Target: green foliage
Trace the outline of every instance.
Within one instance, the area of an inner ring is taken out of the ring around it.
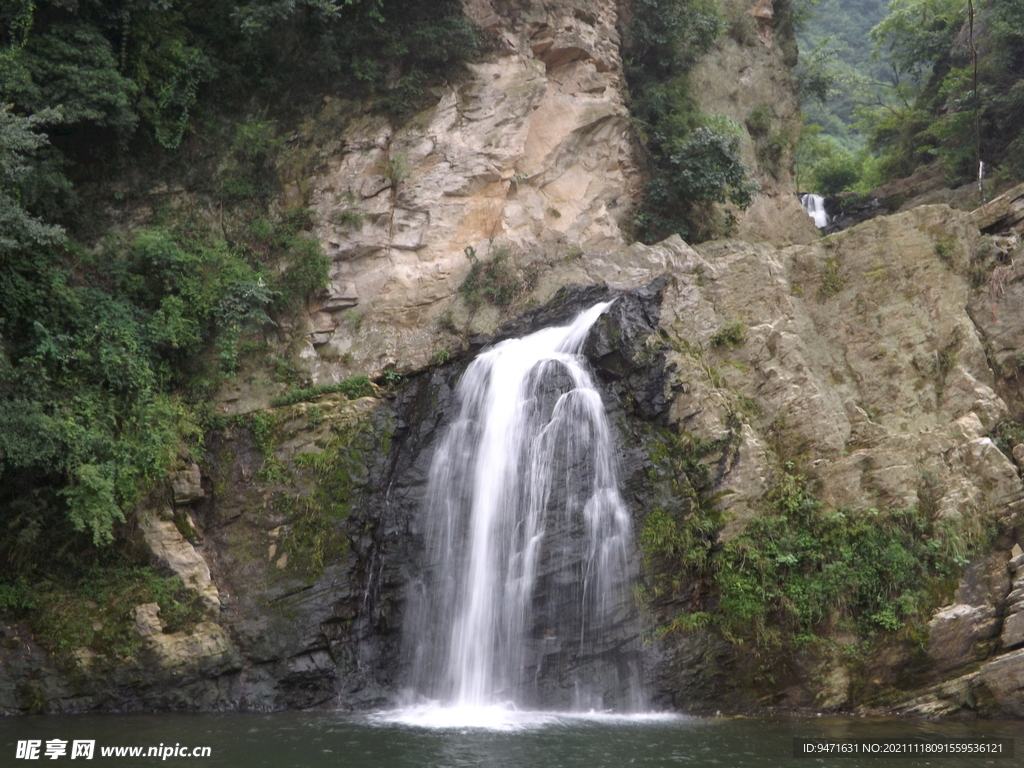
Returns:
[[[859,632],[867,636],[877,630],[898,631],[909,620],[925,621],[935,601],[934,584],[953,584],[967,562],[966,556],[972,544],[953,524],[927,517],[916,510],[825,510],[809,492],[805,481],[788,466],[767,500],[769,509],[749,523],[743,534],[729,541],[717,556],[715,577],[720,596],[717,612],[723,633],[737,641],[751,637],[759,644],[773,644],[786,639],[796,643],[839,621],[850,620]]]
[[[466,248],[466,254],[472,263],[470,272],[459,287],[459,292],[471,310],[476,310],[486,301],[505,310],[518,298],[533,288],[536,284],[538,272],[536,265],[531,264],[524,268],[519,267],[515,261],[510,247],[501,243],[491,249],[491,258],[487,261],[478,260],[472,248]]]
[[[320,396],[337,393],[342,393],[349,399],[357,399],[362,397],[375,396],[376,391],[370,379],[364,375],[346,379],[336,384],[318,386],[292,392],[286,395],[275,398],[271,401],[272,406],[277,407],[292,405],[297,403],[314,401]]]
[[[727,347],[734,348],[742,344],[744,340],[745,327],[741,320],[735,320],[727,323],[722,326],[714,333],[710,339],[711,346],[716,347],[729,346]]]
[[[337,88],[349,93],[378,92],[382,97],[381,106],[386,113],[400,118],[420,107],[429,98],[427,90],[432,81],[451,75],[463,61],[476,55],[481,47],[479,34],[456,0],[369,0],[339,3],[337,2],[258,2],[239,8],[233,15],[246,37],[245,44],[261,51],[306,88],[313,86],[327,93]],[[269,75],[267,79],[276,91],[283,84]]]
[[[159,619],[168,633],[183,630],[203,619],[203,608],[195,593],[189,590],[176,577],[162,577],[150,568],[117,559],[56,581],[47,581],[30,586],[25,580],[0,582],[0,608],[28,621],[37,640],[63,664],[73,665],[72,653],[81,647],[89,648],[104,661],[116,663],[139,651],[142,643],[136,631],[133,609],[139,604],[155,602],[160,606]]]
[[[819,104],[824,104],[835,95],[840,79],[837,69],[838,50],[835,46],[835,35],[830,35],[821,40],[802,56],[795,74],[798,93],[803,101],[813,100]]]
[[[172,464],[178,452],[198,441],[197,415],[179,389],[196,377],[234,369],[241,339],[273,324],[268,312],[281,294],[269,286],[270,274],[256,270],[242,252],[212,238],[198,240],[165,229],[142,229],[128,242],[114,240],[92,254],[21,250],[7,253],[0,277],[0,289],[8,299],[0,309],[3,375],[0,389],[0,499],[11,512],[0,540],[0,551],[13,569],[31,566],[33,553],[45,551],[57,556],[79,540],[68,536],[55,548],[52,541],[70,530],[87,533],[90,546],[111,542],[129,510]],[[308,284],[290,285],[286,271],[281,287],[292,291],[308,289]],[[277,238],[287,245],[295,238],[283,224]],[[289,258],[294,249],[287,246],[280,258]],[[217,359],[205,354],[216,349]]]
[[[665,3],[654,0],[639,0],[632,6],[632,15],[625,39],[629,66],[635,70],[634,76],[643,79],[648,78],[655,82],[689,72],[700,56],[711,48],[715,40],[724,30],[724,21],[716,3],[709,0],[671,0]]]
[[[766,137],[770,134],[772,126],[772,118],[770,108],[766,105],[762,104],[751,111],[748,115],[745,122],[748,131],[755,140],[761,138]]]
[[[979,157],[992,173],[997,168],[1005,177],[1018,178],[1024,168],[1015,149],[1024,146],[1024,86],[1024,61],[1021,56],[1019,20],[1024,9],[1022,0],[975,0],[974,42],[966,40],[968,4],[951,0],[860,0],[848,4],[839,0],[821,0],[820,11],[811,19],[801,44],[805,51],[797,75],[804,91],[803,106],[807,120],[833,142],[826,160],[817,148],[802,152],[798,158],[803,187],[826,194],[845,188],[865,192],[885,181],[909,175],[920,165],[938,162],[944,167],[950,186],[976,179]],[[861,44],[869,27],[875,50]],[[977,51],[977,93],[972,50]]]
[[[886,17],[871,30],[871,38],[879,48],[887,50],[893,67],[895,76],[901,80],[921,81],[932,69],[936,63],[947,58],[954,38],[959,31],[965,19],[966,8],[960,0],[891,0]]]
[[[331,426],[328,438],[318,445],[318,452],[303,453],[295,458],[297,471],[311,470],[314,480],[310,490],[281,500],[294,515],[294,534],[287,546],[295,557],[289,558],[289,566],[305,572],[310,578],[317,578],[322,573],[329,554],[334,560],[348,544],[341,525],[349,516],[360,489],[369,482],[368,457],[389,449],[391,433],[391,426],[365,421],[339,421]]]
[[[60,120],[60,110],[43,110],[31,117],[21,117],[13,113],[10,105],[0,103],[0,252],[38,246],[47,246],[62,243],[64,235],[62,228],[45,222],[24,207],[26,194],[23,185],[39,166],[38,152],[48,142],[47,137],[38,130],[40,126]]]
[[[254,412],[237,417],[236,423],[248,428],[252,436],[255,446],[265,458],[271,457],[273,449],[273,432],[274,420],[271,415],[261,412]]]
[[[684,443],[669,447],[700,503],[686,517],[660,508],[648,515],[640,539],[656,596],[675,598],[690,584],[704,585],[706,591],[691,598],[691,610],[674,618],[666,631],[687,631],[711,625],[734,643],[752,642],[759,650],[790,651],[838,626],[868,637],[879,631],[897,632],[909,622],[924,622],[942,596],[936,585],[954,586],[973,549],[983,543],[979,533],[916,509],[858,510],[824,508],[808,489],[807,482],[789,462],[766,497],[762,512],[724,545],[715,542],[722,515],[709,511],[707,468],[699,459],[709,454]]]
[[[644,186],[643,203],[634,220],[637,236],[644,242],[654,242],[675,233],[696,241],[727,232],[728,227],[723,228],[712,220],[712,204],[730,202],[742,208],[748,207],[758,186],[747,178],[747,170],[740,157],[738,127],[723,118],[695,128],[683,138],[663,147],[668,153],[663,157],[664,165],[655,168],[651,178]]]
[[[464,15],[458,0],[369,0],[237,3],[233,0],[173,0],[130,4],[130,8],[107,2],[88,4],[15,0],[0,8],[0,106],[6,109],[0,124],[0,152],[31,156],[31,173],[22,173],[15,189],[6,179],[0,189],[0,240],[20,231],[19,241],[58,236],[57,223],[97,227],[95,217],[82,211],[74,193],[73,180],[99,181],[124,168],[128,157],[139,157],[139,164],[164,166],[168,157],[160,151],[178,148],[202,123],[202,132],[187,161],[206,160],[226,118],[253,111],[252,92],[282,113],[317,104],[325,93],[354,99],[376,93],[381,109],[401,117],[430,99],[429,87],[450,75],[481,49],[478,30]],[[279,189],[274,160],[283,143],[276,135],[276,121],[258,113],[239,124],[230,143],[235,159],[211,175],[228,203],[265,202]]]
[[[936,242],[934,248],[935,252],[948,266],[953,267],[955,258],[959,250],[957,237],[951,235],[940,237]]]
[[[229,0],[122,3],[15,0],[0,4],[0,356],[0,570],[14,583],[30,583],[108,562],[111,545],[131,525],[130,512],[178,460],[201,449],[204,399],[255,350],[264,349],[268,329],[327,283],[330,263],[310,234],[313,215],[306,209],[284,211],[279,201],[285,141],[283,128],[328,95],[353,100],[373,95],[392,116],[404,115],[431,98],[429,89],[481,49],[478,33],[456,0],[262,0],[244,5]],[[156,202],[147,227],[126,228],[141,209],[138,195],[155,184],[185,184],[189,192]],[[364,376],[337,386],[350,397],[373,394],[373,385]],[[257,417],[247,424],[264,448],[271,442],[270,423]],[[112,198],[120,221],[109,233],[105,208]],[[8,583],[0,592],[8,607],[22,604]],[[90,210],[76,194],[81,183],[90,183]],[[396,182],[408,172],[397,157],[389,171]]]
[[[332,215],[331,219],[332,223],[336,224],[343,227],[353,229],[360,229],[364,223],[363,215],[357,211],[349,209],[345,209]]]
[[[310,238],[297,236],[291,242],[286,252],[286,268],[279,282],[282,301],[278,303],[280,307],[288,307],[304,301],[314,292],[328,284],[331,261],[323,252],[319,242]]]
[[[830,257],[825,260],[821,283],[818,292],[819,298],[823,300],[837,295],[842,289],[844,285],[844,281],[840,269],[840,263],[838,257]]]
[[[1020,170],[1019,159],[1012,148],[1024,140],[1024,113],[1020,111],[1024,64],[1018,48],[1022,38],[1018,23],[1024,8],[1023,0],[978,0],[975,4],[974,44],[956,42],[967,23],[967,5],[950,0],[899,0],[890,4],[889,13],[871,32],[878,53],[891,61],[891,95],[881,100],[878,107],[864,113],[864,123],[871,132],[871,147],[880,157],[879,169],[883,179],[907,174],[920,164],[941,161],[951,184],[964,183],[977,177],[977,160],[979,156],[991,168],[1001,164],[1005,173],[1013,174]],[[977,68],[977,90],[975,86],[975,64]]]
[[[382,174],[391,181],[395,187],[408,177],[410,170],[405,160],[404,155],[397,155],[381,161],[379,168]]]
[[[11,0],[0,7],[0,58],[10,58],[21,47],[26,43],[32,26],[32,16],[35,9],[35,0]]]
[[[812,189],[816,192],[823,195],[837,195],[854,187],[861,177],[861,164],[853,154],[845,151],[838,151],[833,154],[822,158],[817,162],[813,170],[813,180]]]
[[[800,60],[795,72],[805,118],[808,124],[817,126],[836,146],[855,154],[864,148],[865,140],[857,124],[858,112],[866,104],[876,103],[879,91],[878,83],[888,81],[889,69],[887,63],[872,55],[871,45],[866,44],[870,30],[885,16],[888,0],[820,0],[799,32]]]
[[[679,591],[690,574],[708,567],[716,533],[723,523],[721,513],[716,507],[711,457],[729,450],[732,440],[731,435],[712,441],[700,440],[687,433],[680,434],[666,430],[657,432],[648,445],[652,466],[648,480],[657,490],[662,503],[646,516],[640,534],[640,543],[649,582],[656,597],[672,595]]]
[[[137,3],[125,10],[115,3],[77,4],[16,1],[0,10],[0,47],[7,69],[0,77],[0,101],[14,101],[19,111],[30,113],[62,103],[68,123],[82,130],[109,128],[124,140],[140,126],[147,140],[173,150],[193,129],[194,117],[205,110],[245,105],[249,93],[258,91],[271,103],[310,101],[321,93],[335,92],[346,95],[381,94],[383,108],[393,115],[405,115],[428,99],[427,87],[450,74],[482,48],[477,28],[465,17],[457,0],[345,0],[266,0],[242,5],[232,0],[173,0],[157,3]]]
[[[800,189],[828,196],[863,187],[866,173],[863,153],[849,150],[833,137],[823,134],[820,125],[805,125],[796,148],[797,185]]]
[[[687,76],[700,55],[708,50],[725,27],[716,3],[699,0],[671,0],[667,2],[643,1],[635,4],[624,38],[625,70],[629,89],[630,109],[638,130],[638,137],[648,156],[648,178],[634,222],[635,235],[645,242],[653,242],[674,233],[699,241],[725,230],[712,216],[713,204],[728,202],[745,208],[758,188],[748,180],[738,150],[741,127],[725,118],[702,115],[689,92]]]
[[[135,128],[137,116],[132,107],[138,87],[120,73],[111,42],[89,20],[77,19],[71,22],[56,23],[36,34],[30,34],[26,44],[9,64],[10,69],[0,83],[0,94],[30,114],[60,105],[64,124],[81,128],[88,124],[111,128],[122,137],[128,136]]]

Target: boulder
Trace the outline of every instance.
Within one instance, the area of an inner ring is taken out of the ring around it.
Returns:
[[[1003,649],[1014,649],[1024,645],[1024,605],[1018,604],[1019,610],[1007,616],[1003,623],[1002,632],[1000,638]]]
[[[928,625],[929,634],[928,655],[938,670],[945,672],[973,662],[984,656],[988,649],[983,647],[979,653],[979,646],[999,633],[999,623],[995,609],[989,605],[976,606],[961,604],[956,604],[943,608],[934,614]]]
[[[201,474],[199,466],[191,462],[186,468],[174,471],[170,475],[170,479],[173,497],[175,505],[188,505],[203,498],[205,494],[201,484]]]

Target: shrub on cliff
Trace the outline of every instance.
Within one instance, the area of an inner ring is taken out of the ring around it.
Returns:
[[[654,242],[675,233],[697,242],[720,233],[722,226],[712,218],[713,204],[729,202],[745,208],[758,187],[747,179],[747,170],[739,156],[739,126],[726,119],[702,114],[689,92],[688,75],[697,61],[726,27],[716,3],[705,0],[672,0],[668,2],[636,0],[624,36],[624,60],[630,108],[637,130],[636,134],[646,156],[648,178],[634,220],[634,235],[643,242]]]

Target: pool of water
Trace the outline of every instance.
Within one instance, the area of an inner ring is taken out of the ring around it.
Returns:
[[[317,768],[332,766],[370,768],[487,766],[491,768],[594,768],[600,766],[715,766],[771,768],[783,766],[835,766],[843,768],[899,766],[995,766],[1001,768],[1024,766],[1024,755],[996,757],[793,757],[794,738],[812,739],[1013,738],[1024,735],[1024,722],[990,721],[935,723],[910,719],[782,716],[774,717],[701,718],[664,714],[635,715],[535,713],[498,708],[465,712],[426,707],[356,716],[338,713],[42,716],[0,719],[0,766],[67,763],[74,765],[172,765]],[[74,740],[95,741],[93,760],[70,759]],[[39,759],[18,759],[18,742],[39,741]],[[143,756],[104,756],[103,748],[142,747]],[[53,740],[67,741],[66,754],[48,760],[44,749]],[[190,756],[194,747],[209,748],[209,755]],[[155,756],[145,756],[151,746],[162,750]]]

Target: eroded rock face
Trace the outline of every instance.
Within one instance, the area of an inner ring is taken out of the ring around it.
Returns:
[[[934,615],[928,625],[929,635],[928,655],[935,663],[939,670],[944,672],[964,665],[975,660],[977,656],[985,657],[985,649],[977,649],[977,645],[991,639],[997,633],[999,624],[994,607],[989,605],[975,606],[964,604],[956,604],[942,609]]]
[[[211,579],[208,564],[185,537],[174,519],[174,512],[165,506],[154,509],[142,509],[138,515],[138,530],[144,546],[156,567],[178,577],[187,588],[197,592],[210,609],[220,609],[218,589]]]
[[[350,116],[353,105],[329,100],[316,122],[349,121],[342,135],[313,141],[307,153],[321,158],[314,176],[297,180],[295,191],[319,215],[316,235],[333,261],[330,287],[311,305],[306,360],[317,382],[344,378],[345,370],[330,361],[345,355],[352,370],[379,371],[390,365],[405,369],[423,366],[433,351],[452,342],[437,325],[471,266],[466,250],[483,260],[494,256],[493,239],[531,257],[555,258],[569,247],[605,252],[625,244],[620,225],[640,181],[632,162],[614,1],[510,3],[482,0],[466,4],[468,14],[497,40],[498,52],[470,66],[463,82],[438,88],[436,105],[399,129],[377,115]]]
[[[970,216],[942,206],[925,206],[899,215],[873,220],[814,245],[781,248],[726,240],[698,245],[696,257],[667,284],[658,329],[669,342],[664,350],[670,404],[666,421],[697,439],[711,441],[732,435],[721,456],[709,456],[727,518],[718,540],[734,536],[758,510],[783,460],[796,458],[818,496],[828,507],[930,509],[934,515],[981,527],[998,517],[1000,529],[1017,536],[1012,505],[1024,490],[1016,466],[990,439],[990,431],[1008,414],[983,348],[984,337],[969,315],[968,263],[982,245]],[[998,653],[1006,622],[1005,556],[980,562],[962,584],[954,603],[938,612],[930,625],[930,670],[919,672],[923,680]],[[738,687],[712,684],[706,663],[691,667],[691,640],[680,640],[661,662],[660,695],[677,707],[755,706]],[[777,693],[786,705],[830,707],[850,705],[843,671],[826,659],[808,659],[792,671],[791,689]],[[892,664],[873,664],[872,681],[861,693],[893,682],[910,661],[893,647]]]
[[[619,434],[622,492],[639,529],[656,505],[686,502],[659,494],[652,439],[673,434],[723,446],[705,460],[725,518],[719,542],[738,534],[758,512],[784,461],[797,461],[823,504],[859,508],[926,507],[932,515],[983,528],[991,521],[1000,532],[996,545],[968,568],[957,592],[930,622],[929,660],[916,662],[917,684],[933,683],[978,660],[980,670],[944,683],[904,709],[937,714],[967,708],[986,714],[1013,714],[1023,705],[1017,675],[1020,593],[1019,554],[1023,487],[1016,466],[993,441],[993,429],[1008,412],[983,347],[984,331],[970,317],[969,263],[981,241],[969,214],[927,206],[859,225],[815,244],[783,247],[732,240],[689,247],[679,239],[585,255],[548,265],[525,298],[537,306],[504,322],[496,312],[471,340],[474,347],[566,320],[597,301],[619,296],[584,346]],[[375,707],[391,702],[404,683],[400,638],[408,579],[422,552],[422,501],[433,448],[455,410],[454,385],[473,352],[420,374],[388,395],[349,402],[340,395],[265,411],[262,448],[242,422],[211,437],[200,485],[205,492],[188,508],[199,550],[175,523],[178,510],[158,507],[139,524],[152,552],[200,591],[215,588],[221,607],[193,641],[165,631],[154,606],[140,605],[133,618],[159,684],[147,699],[171,708]],[[737,674],[744,662],[713,630],[674,632],[642,649],[649,693],[654,704],[689,709],[742,709],[758,705]],[[846,707],[901,680],[911,659],[897,639],[866,664],[866,686],[857,684],[836,657],[801,658],[772,700],[790,706]],[[125,691],[84,651],[77,663],[119,696]],[[696,587],[683,585],[675,603],[657,607],[666,622],[688,606]],[[0,659],[9,670],[35,659],[27,652]],[[68,707],[96,706],[95,700],[54,697]],[[182,676],[188,693],[166,682]]]
[[[706,113],[727,116],[743,127],[755,115],[768,119],[768,130],[752,137],[748,132],[741,133],[741,150],[744,161],[762,188],[747,211],[729,210],[736,217],[735,236],[752,242],[767,241],[778,244],[815,242],[820,234],[796,197],[792,169],[792,148],[799,137],[802,120],[790,69],[795,63],[795,40],[791,40],[789,30],[777,35],[775,30],[781,22],[770,0],[723,0],[720,5],[730,30],[716,39],[713,49],[698,61],[691,78],[693,95]]]
[[[332,260],[329,286],[308,304],[308,314],[281,328],[314,383],[334,383],[354,373],[419,369],[438,351],[462,348],[464,334],[491,334],[502,318],[487,308],[473,309],[459,299],[459,289],[475,262],[507,257],[529,275],[585,255],[602,258],[626,247],[622,228],[638,198],[643,176],[637,168],[625,102],[619,31],[629,6],[609,0],[522,2],[470,0],[465,11],[494,40],[495,51],[469,67],[460,81],[435,88],[436,103],[398,128],[365,106],[332,99],[290,139],[295,157],[280,173],[286,184],[288,205],[307,205],[318,215],[314,235]],[[749,212],[728,211],[738,217],[737,233],[747,239],[777,242],[813,242],[819,235],[794,196],[790,152],[800,127],[798,107],[770,3],[738,0],[723,5],[733,29],[752,29],[749,39],[724,34],[694,76],[694,89],[705,112],[732,117],[741,129],[744,157],[762,189]],[[251,382],[220,396],[225,413],[244,413],[265,405],[271,393]],[[771,132],[756,142],[741,128],[755,110],[770,112]]]

